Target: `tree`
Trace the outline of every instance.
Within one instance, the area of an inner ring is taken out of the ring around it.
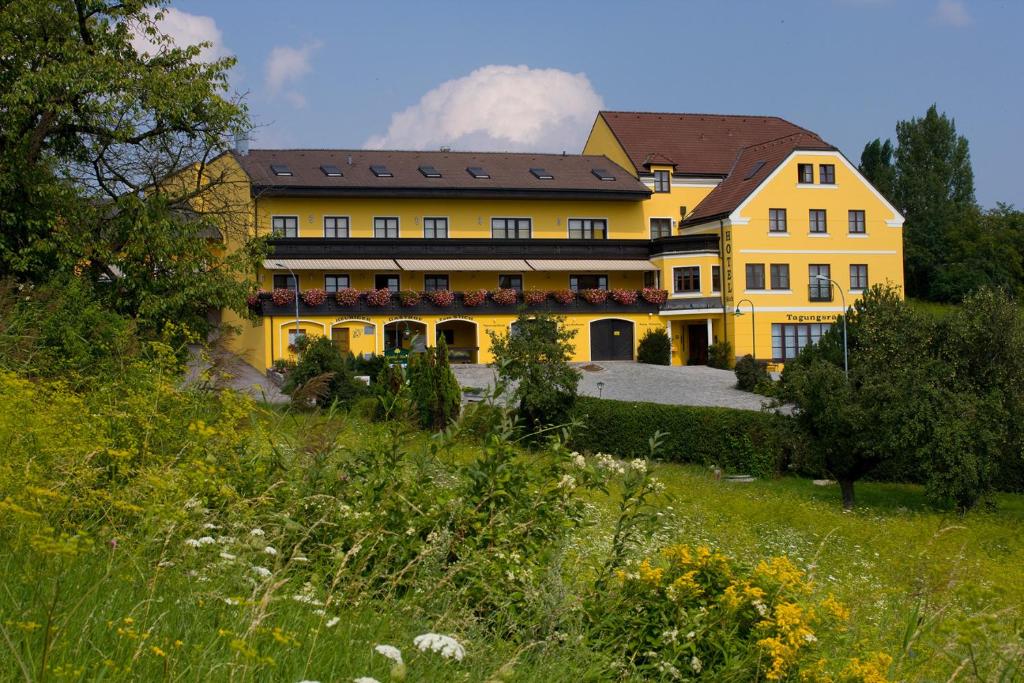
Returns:
[[[945,248],[954,232],[976,218],[977,210],[968,141],[956,132],[955,122],[944,114],[939,114],[936,105],[932,105],[923,118],[897,122],[897,147],[895,153],[895,203],[906,219],[904,234],[906,281],[908,295],[934,299],[933,284],[946,259]]]
[[[877,190],[891,202],[894,202],[895,194],[895,167],[893,163],[893,146],[891,141],[887,139],[884,143],[878,138],[865,145],[858,169],[874,186]]]
[[[322,405],[336,404],[347,407],[356,399],[366,395],[369,391],[366,385],[354,378],[343,355],[329,338],[322,336],[311,337],[302,334],[296,341],[299,358],[295,368],[290,372],[282,389],[284,393],[291,395],[293,401],[304,405],[314,399]]]
[[[488,330],[498,371],[503,380],[516,385],[511,399],[518,404],[518,414],[529,431],[535,431],[545,426],[567,424],[575,403],[580,376],[578,371],[569,364],[573,349],[571,341],[576,333],[562,325],[563,319],[543,312],[531,312],[523,308],[519,313],[508,334],[499,334]]]
[[[637,358],[638,362],[650,364],[665,365],[671,365],[671,342],[666,330],[659,328],[649,330],[641,339],[638,346]]]
[[[158,0],[11,0],[0,15],[0,158],[0,274],[40,282],[56,273],[75,274],[91,284],[121,311],[160,327],[165,319],[202,325],[206,307],[228,304],[243,312],[245,286],[237,275],[246,271],[247,258],[230,258],[225,250],[209,248],[234,234],[244,239],[243,204],[217,200],[216,187],[229,181],[227,168],[214,163],[233,137],[249,127],[245,106],[227,97],[227,70],[235,63],[231,57],[207,62],[200,59],[201,46],[178,46],[158,29],[162,3]],[[147,42],[150,46],[139,53],[132,43]]]
[[[409,378],[411,398],[421,427],[438,431],[443,430],[454,419],[458,417],[461,407],[461,393],[459,385],[449,364],[447,345],[443,337],[439,337],[436,346],[421,353],[411,354],[409,358]]]

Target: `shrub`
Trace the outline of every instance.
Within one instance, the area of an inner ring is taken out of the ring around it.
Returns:
[[[608,290],[592,288],[590,289],[584,289],[579,291],[579,296],[590,304],[600,304],[605,302],[608,297]]]
[[[454,295],[450,290],[445,289],[426,291],[426,296],[432,304],[438,307],[447,307],[451,306],[454,300]]]
[[[756,360],[752,356],[748,354],[737,360],[734,371],[737,379],[737,388],[745,391],[752,392],[760,385],[767,382],[771,382],[770,374],[768,374],[766,361]]]
[[[399,292],[398,297],[400,304],[404,307],[412,307],[418,305],[422,299],[422,295],[418,291],[412,290],[403,290]]]
[[[551,292],[551,295],[554,300],[563,305],[567,305],[573,303],[576,299],[576,292],[570,289],[562,289]]]
[[[390,305],[392,298],[392,292],[386,288],[381,288],[379,289],[372,289],[366,292],[366,300],[368,305],[374,307],[384,307]]]
[[[501,288],[494,290],[491,294],[491,298],[496,304],[507,306],[516,304],[518,300],[518,293],[515,289],[509,288]]]
[[[533,306],[542,304],[547,300],[549,293],[543,290],[532,289],[524,292],[524,302],[528,305]]]
[[[295,299],[295,290],[288,288],[276,288],[272,290],[271,299],[276,306],[283,306],[292,303]]]
[[[571,437],[571,446],[580,451],[609,453],[622,457],[639,457],[649,452],[649,436],[659,430],[667,432],[662,447],[663,457],[669,461],[719,466],[728,471],[747,473],[761,477],[769,477],[783,472],[793,446],[788,430],[787,417],[771,413],[713,407],[682,406],[618,401],[581,396],[577,401],[575,415],[580,424]]]
[[[401,417],[406,411],[409,391],[405,373],[398,363],[385,362],[377,376],[373,386],[373,393],[377,401],[376,420],[386,420]]]
[[[326,294],[325,290],[317,288],[305,290],[302,294],[302,299],[305,304],[312,307],[316,307],[322,304],[326,299]]]
[[[636,303],[638,298],[637,290],[627,289],[613,289],[610,293],[611,298],[616,302],[623,305],[632,305]]]
[[[463,303],[465,306],[474,307],[481,305],[486,301],[487,294],[487,290],[481,289],[476,290],[471,290],[463,293]]]
[[[666,365],[671,365],[671,342],[668,334],[663,328],[649,329],[639,343],[637,357],[638,362],[649,364]]]
[[[339,305],[348,307],[355,306],[361,297],[361,293],[359,290],[352,288],[345,288],[335,292],[335,300]]]
[[[461,390],[449,364],[447,344],[441,336],[436,346],[423,353],[412,354],[409,361],[408,372],[411,399],[420,427],[437,431],[445,429],[451,421],[458,417],[461,406]]]
[[[347,406],[354,400],[366,394],[367,390],[364,384],[354,379],[341,353],[330,339],[322,336],[312,337],[301,335],[297,342],[299,357],[295,367],[288,375],[282,391],[292,396],[292,401],[304,405],[313,400],[322,405],[330,405],[336,403],[342,406]]]
[[[708,348],[708,366],[717,369],[730,369],[730,358],[732,353],[731,344],[727,341],[722,341],[711,344]]]
[[[645,287],[641,292],[641,297],[649,303],[659,305],[664,304],[667,300],[668,293],[667,290]]]

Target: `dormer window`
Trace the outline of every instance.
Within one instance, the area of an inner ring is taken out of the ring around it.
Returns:
[[[535,168],[529,168],[531,174],[537,178],[543,180],[553,180],[554,176],[542,168]]]
[[[385,165],[371,165],[370,168],[371,172],[377,177],[382,178],[389,178],[394,176],[388,169]]]
[[[659,193],[666,193],[670,192],[670,176],[669,171],[663,170],[654,171],[654,192]]]
[[[611,175],[606,169],[600,168],[592,169],[592,174],[602,181],[615,181],[615,176]]]
[[[749,180],[753,178],[761,169],[766,163],[763,159],[754,164],[748,173],[743,180]]]
[[[489,179],[490,175],[481,167],[467,167],[467,171],[473,178],[480,179]]]
[[[274,164],[270,166],[272,173],[276,176],[293,176],[293,172],[291,171],[289,166],[285,164]]]
[[[422,165],[418,167],[420,172],[424,177],[431,178],[441,178],[442,174],[432,165]]]
[[[814,177],[813,164],[798,164],[798,183],[803,184],[814,184]]]
[[[328,177],[342,177],[343,175],[342,171],[337,165],[329,164],[319,166],[324,175]]]

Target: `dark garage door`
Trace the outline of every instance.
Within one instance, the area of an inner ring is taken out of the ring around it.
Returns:
[[[633,360],[633,324],[629,321],[613,319],[594,321],[590,326],[591,340],[591,357],[592,361],[607,360]]]

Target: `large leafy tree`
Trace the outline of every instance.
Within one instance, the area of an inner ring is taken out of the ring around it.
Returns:
[[[0,237],[0,274],[37,281],[72,273],[96,285],[113,307],[159,327],[167,319],[200,319],[207,306],[242,305],[240,273],[244,271],[245,253],[209,248],[243,229],[242,207],[213,199],[230,195],[213,191],[229,177],[212,163],[234,136],[248,128],[246,108],[228,96],[227,72],[234,62],[231,58],[203,61],[200,46],[179,46],[159,30],[162,3],[154,0],[9,0],[0,10]],[[140,40],[149,46],[137,51]]]
[[[883,141],[877,138],[867,144],[862,152],[858,169],[884,196],[892,202],[895,196],[895,168],[893,160],[893,146],[890,140]]]

